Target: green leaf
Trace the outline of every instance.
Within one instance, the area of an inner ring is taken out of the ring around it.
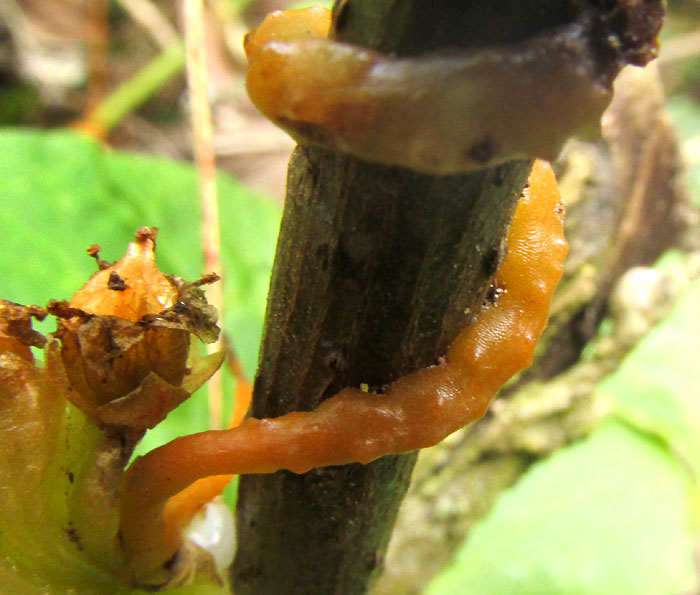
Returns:
[[[700,476],[700,375],[698,356],[700,352],[700,281],[696,281],[674,308],[670,315],[641,341],[624,361],[618,370],[602,382],[596,394],[611,401],[616,414],[631,424],[662,439],[693,473],[696,483]]]
[[[516,594],[547,595],[551,594],[634,595],[692,592],[697,587],[692,555],[693,541],[690,531],[689,497],[690,483],[687,472],[662,444],[616,420],[609,420],[585,440],[561,451],[533,468],[522,480],[500,498],[491,514],[476,528],[458,553],[454,565],[436,578],[427,591],[430,595],[452,593],[481,595]]]

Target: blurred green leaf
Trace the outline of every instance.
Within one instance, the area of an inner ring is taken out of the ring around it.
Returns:
[[[685,148],[685,158],[687,167],[685,174],[691,197],[691,201],[696,207],[700,207],[700,103],[691,96],[683,95],[677,95],[668,99],[667,106],[680,140]]]
[[[244,10],[252,1],[253,0],[228,0],[231,5],[233,6],[235,10],[240,11]]]
[[[667,106],[671,114],[677,131],[682,140],[693,138],[700,135],[700,104],[691,97],[683,95],[677,95],[668,99]]]
[[[302,1],[296,2],[289,8],[296,9],[306,8],[308,7],[320,5],[329,8],[331,8],[333,4],[333,0],[311,0],[307,1]]]
[[[533,468],[517,485],[502,496],[489,516],[476,528],[459,552],[453,566],[438,576],[427,591],[431,595],[450,593],[482,595],[531,594],[651,595],[691,592],[696,587],[692,553],[693,542],[689,527],[689,479],[686,471],[663,445],[616,420],[609,420],[587,439],[563,450]]]
[[[615,413],[636,427],[661,439],[682,462],[691,470],[696,481],[700,478],[700,368],[698,364],[700,352],[700,281],[696,281],[666,319],[648,334],[624,361],[618,370],[601,383],[597,393],[613,402]]]

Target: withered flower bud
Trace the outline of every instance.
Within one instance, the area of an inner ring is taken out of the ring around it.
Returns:
[[[111,265],[99,260],[100,270],[75,294],[70,302],[51,302],[46,309],[59,319],[54,342],[48,348],[47,365],[54,378],[62,383],[70,400],[102,425],[140,430],[153,427],[212,375],[221,363],[222,355],[200,360],[190,354],[190,336],[192,332],[205,342],[214,342],[218,336],[217,311],[207,304],[199,285],[217,280],[215,275],[194,283],[186,283],[180,278],[163,274],[155,263],[156,228],[141,228],[122,259]],[[88,252],[97,258],[98,247],[91,246]]]

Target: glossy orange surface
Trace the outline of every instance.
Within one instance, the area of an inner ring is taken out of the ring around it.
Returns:
[[[348,387],[310,412],[294,412],[275,419],[248,419],[235,429],[207,432],[181,437],[137,459],[126,472],[121,505],[121,534],[134,577],[140,584],[151,582],[180,545],[179,527],[170,514],[166,524],[163,513],[167,500],[203,476],[229,474],[271,473],[283,468],[302,473],[316,467],[356,462],[367,463],[384,455],[405,452],[433,445],[468,423],[482,416],[495,393],[512,375],[530,365],[535,344],[546,324],[550,301],[562,273],[562,266],[568,247],[563,235],[563,211],[552,168],[545,162],[537,160],[517,209],[508,236],[508,253],[497,274],[496,284],[502,291],[496,303],[480,313],[475,323],[467,325],[450,346],[444,364],[423,369],[398,379],[381,395]]]
[[[301,144],[317,145],[351,154],[367,161],[395,165],[435,174],[459,173],[519,158],[555,159],[565,141],[573,135],[587,138],[598,136],[600,118],[613,94],[597,80],[596,63],[584,28],[579,24],[551,29],[525,41],[457,52],[443,52],[402,59],[327,38],[331,12],[319,6],[307,9],[271,13],[258,29],[246,36],[246,51],[249,63],[247,86],[249,96],[259,110]]]

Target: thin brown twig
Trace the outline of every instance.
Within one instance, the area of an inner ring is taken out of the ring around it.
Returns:
[[[109,79],[108,57],[109,34],[108,5],[107,0],[93,0],[88,3],[86,18],[87,22],[86,39],[88,82],[87,112],[90,112],[93,108],[104,100],[108,93]]]
[[[211,112],[208,96],[208,83],[204,28],[204,8],[202,0],[184,0],[184,15],[187,75],[196,161],[199,172],[200,197],[202,208],[202,234],[205,265],[205,270],[221,272],[219,232],[215,161]],[[208,383],[209,397],[210,424],[212,428],[218,429],[222,427],[222,389],[220,375],[216,374]],[[224,309],[222,283],[216,283],[208,288],[208,299],[221,313]],[[208,347],[209,352],[221,350],[222,344],[221,340]]]

